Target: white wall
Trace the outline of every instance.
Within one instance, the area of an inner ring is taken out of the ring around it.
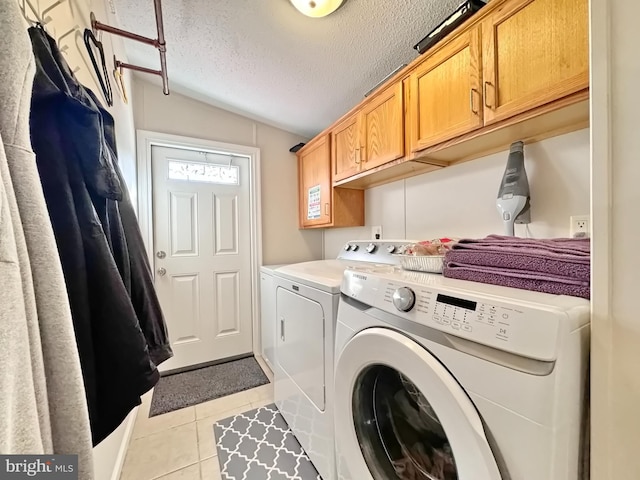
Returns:
[[[93,70],[82,39],[82,30],[90,25],[89,15],[93,11],[98,19],[106,23],[117,24],[117,20],[108,11],[103,0],[70,0],[61,4],[46,14],[53,19],[44,26],[47,32],[57,39],[78,24],[79,28],[74,34],[67,36],[59,47],[67,46],[64,55],[72,69],[80,68],[76,75],[81,83],[93,90],[100,99],[106,105]],[[135,197],[135,133],[133,125],[133,111],[131,103],[132,84],[130,75],[126,75],[125,82],[130,102],[127,106],[121,101],[115,89],[114,80],[110,77],[111,84],[114,91],[114,106],[109,109],[115,120],[119,159],[127,184]],[[114,470],[119,470],[127,440],[126,435],[127,420],[116,430],[94,450],[94,457],[96,480],[111,480]],[[123,61],[127,59],[121,39],[104,33],[102,40],[108,65],[111,65],[114,53]],[[46,0],[30,0],[39,13],[50,6],[53,2]],[[27,6],[27,15],[32,15]]]
[[[181,95],[174,92],[169,96],[164,96],[159,86],[137,78],[134,85],[136,101],[134,108],[136,129],[187,136],[260,148],[262,181],[261,188],[263,258],[263,264],[291,263],[321,258],[322,252],[322,233],[318,231],[303,231],[298,229],[298,188],[296,155],[289,152],[289,147],[306,140],[296,135],[258,122]]]
[[[638,137],[638,117],[640,110],[640,98],[637,94],[640,75],[640,58],[637,52],[640,39],[637,22],[640,17],[640,2],[627,0],[600,0],[591,2],[591,71],[593,143],[592,170],[592,221],[594,228],[592,282],[592,423],[591,440],[592,480],[634,480],[640,478],[640,412],[640,317],[637,303],[640,283],[640,252],[637,245],[640,234],[640,159]]]
[[[371,189],[366,191],[366,227],[326,230],[324,254],[326,258],[334,257],[347,240],[371,238],[371,225],[382,225],[384,238],[408,239],[429,239],[443,236],[482,237],[492,233],[502,233],[502,225],[495,205],[499,185],[507,162],[508,152],[507,151]],[[590,209],[590,152],[589,129],[586,129],[525,146],[525,161],[531,192],[531,210],[532,222],[529,226],[529,235],[533,237],[560,237],[569,235],[569,215],[589,215]],[[524,226],[516,226],[516,234],[523,236],[528,234]]]

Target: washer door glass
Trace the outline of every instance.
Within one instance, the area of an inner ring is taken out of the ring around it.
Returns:
[[[390,367],[382,365],[372,365],[363,370],[357,379],[353,393],[353,414],[355,429],[364,458],[374,479],[379,480],[458,480],[458,475],[455,459],[446,434],[435,411],[422,392],[405,375]]]

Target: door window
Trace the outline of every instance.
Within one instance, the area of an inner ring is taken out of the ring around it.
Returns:
[[[239,185],[239,167],[231,165],[222,165],[176,160],[168,160],[168,178],[172,180],[181,180],[219,184],[232,185]]]
[[[360,374],[356,382],[353,395],[353,413],[355,429],[363,455],[374,480],[457,480],[458,476],[455,459],[446,434],[435,411],[425,396],[410,379],[391,367],[380,365],[374,365],[369,367]]]

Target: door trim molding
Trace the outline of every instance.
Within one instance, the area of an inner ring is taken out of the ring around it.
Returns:
[[[132,192],[132,197],[137,198],[138,218],[150,265],[154,266],[153,222],[152,163],[152,147],[157,146],[209,152],[226,152],[249,156],[250,176],[250,247],[252,319],[252,338],[253,352],[261,352],[261,346],[259,318],[259,269],[262,262],[262,224],[260,203],[261,191],[260,148],[214,141],[138,129],[136,133],[137,149],[137,177],[136,182],[137,192]]]
[[[621,73],[621,66],[612,63],[621,56],[614,56],[615,43],[613,36],[615,29],[622,27],[614,25],[614,4],[612,0],[596,1],[590,0],[590,54],[591,190],[591,349],[590,444],[591,448],[590,465],[591,478],[614,478],[622,469],[617,468],[613,452],[619,450],[616,446],[620,437],[626,437],[631,431],[616,420],[629,411],[628,407],[620,407],[623,389],[637,387],[637,381],[624,386],[619,375],[622,356],[616,355],[616,339],[614,333],[625,332],[625,326],[620,326],[625,314],[619,300],[614,302],[613,292],[615,287],[614,279],[616,272],[612,254],[615,243],[613,235],[614,219],[620,212],[614,204],[612,199],[615,188],[614,161],[623,162],[623,158],[614,158],[614,147],[620,147],[625,135],[614,138],[614,126],[624,115],[616,116],[613,100],[621,98],[624,92],[619,90],[616,97],[614,90],[620,83],[614,84],[615,76]],[[617,5],[618,16],[632,9]],[[630,468],[637,467],[638,461],[627,463]],[[621,315],[616,319],[614,312],[619,309]],[[623,448],[623,454],[632,450]]]

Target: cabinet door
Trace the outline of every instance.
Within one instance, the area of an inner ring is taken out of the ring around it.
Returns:
[[[338,181],[356,174],[360,171],[361,160],[358,135],[357,114],[339,123],[331,132],[332,159],[333,181]]]
[[[298,157],[299,173],[300,223],[302,227],[322,225],[331,223],[331,178],[330,161],[329,138],[325,135],[315,141],[301,152]]]
[[[463,34],[437,51],[418,66],[410,79],[410,109],[409,116],[411,124],[411,150],[415,152],[463,134],[480,127],[482,123],[482,101],[480,89],[481,61],[480,29],[476,28]]]
[[[359,141],[360,152],[363,163],[362,170],[371,169],[404,156],[404,112],[403,85],[400,80],[398,83],[389,87],[370,100],[363,108],[360,114]]]
[[[484,115],[486,124],[495,122],[587,88],[589,71],[588,56],[588,0],[512,0],[497,9],[482,22],[485,105]]]

